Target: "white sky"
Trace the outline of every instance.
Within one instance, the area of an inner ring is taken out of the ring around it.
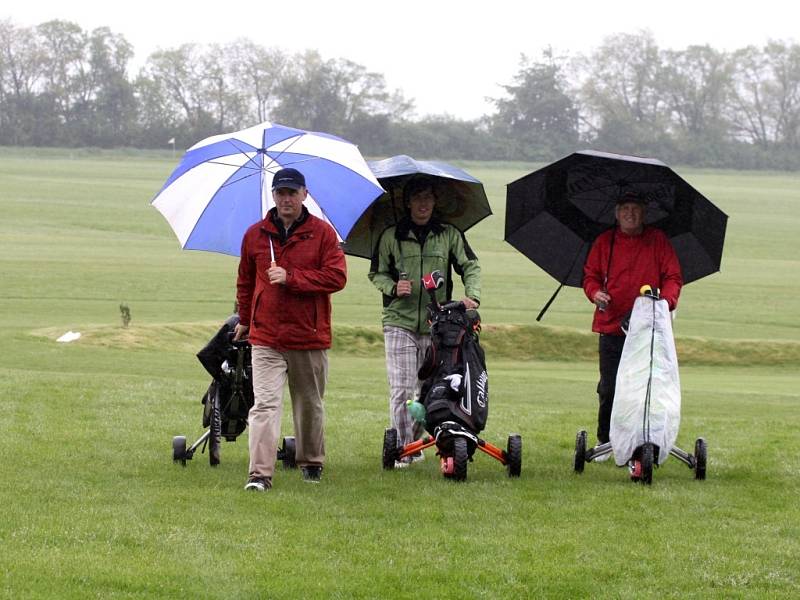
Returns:
[[[227,43],[244,36],[262,45],[292,52],[314,47],[326,58],[346,58],[384,75],[389,89],[400,88],[407,98],[414,98],[417,115],[447,113],[460,118],[474,118],[493,111],[485,97],[501,97],[500,85],[510,83],[518,70],[520,53],[538,60],[544,47],[552,46],[558,54],[572,56],[596,49],[607,35],[651,30],[660,48],[681,49],[693,44],[707,44],[724,51],[752,44],[762,45],[771,38],[800,42],[800,3],[795,0],[763,0],[746,2],[733,0],[484,0],[374,0],[366,3],[353,0],[218,1],[196,0],[134,0],[130,2],[67,0],[17,0],[0,9],[0,19],[9,19],[17,26],[35,25],[56,18],[73,21],[87,31],[103,25],[124,36],[135,48],[134,72],[157,48],[172,48],[184,43]]]

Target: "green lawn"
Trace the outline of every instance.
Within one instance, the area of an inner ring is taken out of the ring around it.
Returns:
[[[381,471],[381,436],[387,421],[386,380],[377,333],[381,300],[366,278],[367,261],[351,258],[349,286],[334,298],[337,348],[332,354],[327,404],[328,461],[321,486],[303,485],[297,472],[277,471],[274,490],[263,495],[242,492],[247,469],[246,439],[223,445],[222,464],[213,471],[200,453],[185,469],[172,464],[170,440],[179,433],[194,439],[202,433],[200,398],[209,380],[194,356],[233,307],[236,258],[180,250],[170,228],[148,203],[177,162],[167,153],[0,150],[0,398],[0,453],[4,456],[0,492],[0,597],[82,598],[307,598],[520,598],[524,597],[787,598],[800,596],[800,523],[796,424],[800,422],[800,285],[796,281],[800,251],[800,174],[677,170],[730,215],[722,272],[685,287],[675,325],[682,361],[683,410],[679,445],[689,451],[698,435],[709,443],[709,478],[701,483],[675,458],[656,471],[651,488],[629,484],[624,472],[608,463],[589,464],[581,477],[570,470],[576,430],[594,430],[596,367],[591,358],[590,307],[578,289],[565,289],[540,325],[534,320],[556,283],[502,240],[505,184],[534,169],[534,165],[468,163],[462,166],[485,182],[495,214],[468,233],[483,266],[485,338],[493,406],[484,438],[502,447],[509,432],[523,435],[523,477],[509,480],[499,462],[477,454],[464,485],[443,480],[430,450],[426,461],[402,472]],[[71,328],[85,337],[64,346],[53,339]],[[121,329],[119,304],[131,307],[132,327]]]

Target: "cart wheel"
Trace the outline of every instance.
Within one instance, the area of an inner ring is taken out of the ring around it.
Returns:
[[[209,415],[209,429],[210,433],[208,442],[209,446],[209,462],[212,467],[217,466],[220,462],[221,421],[220,402],[220,392],[219,390],[214,394]]]
[[[512,434],[508,436],[507,447],[507,461],[508,477],[519,477],[521,473],[522,453],[522,443],[521,436],[517,434]]]
[[[654,460],[654,448],[652,443],[646,442],[648,443],[643,444],[641,452],[641,463],[642,467],[641,482],[646,485],[652,484],[652,479]]]
[[[284,469],[297,469],[296,458],[296,442],[295,437],[291,436],[283,437],[282,456],[282,462]]]
[[[453,445],[454,453],[453,451],[454,470],[452,478],[457,481],[464,481],[467,477],[467,464],[469,459],[467,445],[467,440],[462,437],[456,437]]]
[[[179,462],[179,460],[184,467],[186,464],[186,436],[175,436],[172,441],[173,451],[173,462]]]
[[[707,447],[706,441],[702,438],[698,438],[695,443],[695,480],[706,480]]]
[[[574,462],[573,466],[576,473],[582,473],[584,470],[587,447],[587,432],[584,430],[580,430],[576,436],[574,458]]]
[[[397,430],[393,428],[386,428],[385,430],[383,444],[382,461],[383,469],[388,470],[394,469],[396,457],[398,456],[397,440],[398,436]]]

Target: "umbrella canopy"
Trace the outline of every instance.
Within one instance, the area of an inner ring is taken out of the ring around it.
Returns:
[[[465,231],[492,213],[482,183],[461,169],[442,162],[416,160],[406,155],[399,155],[382,160],[368,162],[369,167],[386,192],[376,200],[360,217],[347,237],[343,246],[345,253],[366,258],[370,258],[383,231],[396,223],[406,212],[403,202],[403,189],[407,181],[415,175],[423,174],[431,177],[434,183],[436,196],[435,214],[443,221]]]
[[[305,131],[271,123],[265,123],[234,133],[209,137],[191,147],[152,202],[168,221],[184,249],[204,250],[239,256],[243,234],[249,226],[262,219],[273,205],[271,190],[272,175],[282,168],[291,166],[304,173],[309,193],[304,204],[310,212],[331,224],[341,239],[345,238],[360,215],[383,191],[355,145],[337,137],[322,133]]]
[[[728,216],[660,160],[581,150],[509,184],[507,190],[505,240],[564,285],[581,287],[584,262],[593,241],[601,233],[614,225],[616,200],[625,192],[634,191],[647,200],[645,222],[661,229],[668,235],[680,262],[684,283],[689,283],[719,270]]]

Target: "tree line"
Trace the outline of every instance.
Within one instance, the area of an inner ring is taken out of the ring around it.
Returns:
[[[8,20],[0,22],[0,145],[164,148],[171,137],[182,148],[210,135],[240,129],[265,120],[339,135],[358,144],[365,155],[376,156],[404,153],[420,158],[547,161],[586,147],[627,154],[654,156],[671,163],[740,168],[800,169],[800,45],[790,41],[774,41],[726,52],[705,45],[676,50],[659,48],[651,33],[614,34],[588,54],[565,58],[548,49],[535,59],[521,54],[517,75],[499,89],[492,113],[470,121],[447,115],[414,116],[414,103],[399,90],[389,89],[383,76],[345,58],[328,59],[313,50],[292,54],[243,39],[227,44],[186,44],[152,53],[134,76],[128,73],[135,50],[123,36],[103,27],[88,31],[69,21],[53,20],[31,27],[20,27]]]

